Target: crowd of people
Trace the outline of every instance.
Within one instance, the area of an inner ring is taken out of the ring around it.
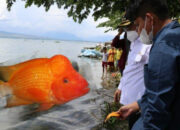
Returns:
[[[103,54],[102,60],[103,76],[105,75],[103,74],[107,74],[107,70],[109,70],[109,72],[112,72],[117,71],[122,73],[125,67],[126,62],[127,58],[127,53],[125,41],[125,33],[123,32],[123,28],[120,28],[118,32],[119,32],[118,34],[113,40],[111,44],[111,47],[108,49],[105,45],[102,50]],[[121,39],[120,37],[121,35]]]
[[[119,71],[122,73],[122,78],[120,79],[120,83],[114,95],[114,101],[119,102],[124,105],[117,111],[120,115],[120,120],[129,119],[129,128],[133,130],[180,130],[180,125],[178,122],[178,117],[180,117],[180,44],[180,25],[177,20],[171,20],[171,16],[169,16],[166,0],[133,0],[127,8],[125,16],[126,20],[119,26],[119,34],[113,39],[111,48],[108,52],[106,47],[103,50],[103,67],[109,65],[111,71],[114,66],[115,55],[117,55]],[[120,39],[120,35],[125,31],[124,39]],[[119,52],[114,51],[115,49],[121,51]]]
[[[108,51],[107,48],[108,47],[103,47],[102,52],[103,50],[102,64],[103,72],[103,76],[101,77],[104,77],[104,75],[107,76],[107,71],[109,70],[110,72],[114,72],[116,69],[116,71],[120,71],[119,65],[121,57],[123,53],[122,49],[121,48],[117,48],[117,49],[111,45],[111,47]]]

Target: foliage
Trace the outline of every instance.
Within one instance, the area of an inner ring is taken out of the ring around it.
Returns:
[[[68,16],[73,18],[74,21],[80,23],[85,19],[86,19],[91,13],[94,18],[95,21],[102,18],[106,18],[109,19],[105,22],[101,23],[98,27],[109,27],[108,31],[117,29],[117,27],[122,20],[122,17],[128,4],[130,0],[21,0],[26,2],[25,6],[26,8],[34,4],[34,5],[39,6],[37,7],[44,6],[46,10],[47,11],[48,11],[52,5],[56,4],[58,7],[59,8],[63,8],[68,10]],[[180,16],[180,5],[178,1],[179,0],[167,0],[170,11],[170,16],[174,18],[179,18]],[[7,2],[7,6],[8,10],[10,10],[12,6],[16,1],[17,0],[6,0]]]
[[[116,30],[118,25],[121,23],[124,15],[124,13],[119,13],[118,10],[115,14],[109,17],[109,20],[106,21],[99,24],[97,27],[108,27],[109,29],[104,32],[106,32],[114,30]]]
[[[176,19],[180,18],[180,1],[178,0],[172,0],[174,1],[170,0],[167,0],[168,7],[170,11],[170,16],[173,18],[178,18]]]
[[[76,22],[77,20],[80,24],[82,21],[82,20],[86,19],[91,12],[92,10],[93,14],[92,14],[95,20],[105,17],[107,17],[107,18],[111,16],[117,12],[117,11],[124,12],[127,4],[127,0],[21,0],[26,2],[25,6],[26,8],[34,4],[35,5],[39,7],[42,6],[44,6],[47,12],[49,10],[51,6],[55,4],[60,8],[68,9],[68,16],[74,18],[72,19]],[[7,0],[7,4],[8,10],[10,10],[12,6],[16,1],[17,0]]]
[[[128,123],[125,119],[125,121],[117,119],[116,117],[111,117],[106,123],[104,122],[100,125],[102,126],[100,127],[105,128],[109,130],[119,129],[124,130],[128,130]],[[104,120],[108,114],[115,111],[118,111],[119,109],[122,105],[121,105],[117,103],[111,102],[113,103],[105,102],[104,103],[104,109],[102,109],[102,113]]]

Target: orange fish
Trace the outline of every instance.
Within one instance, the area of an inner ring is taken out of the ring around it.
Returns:
[[[109,114],[108,115],[105,120],[106,123],[107,121],[108,120],[112,117],[120,117],[120,114],[117,112],[113,112]]]
[[[3,96],[9,94],[13,95],[7,100],[7,107],[11,107],[15,106],[31,104],[36,103],[40,104],[38,111],[46,110],[50,109],[52,106],[62,104],[79,97],[85,95],[89,90],[87,81],[77,72],[74,69],[71,63],[65,56],[61,55],[57,55],[51,58],[42,58],[30,60],[16,65],[4,67],[0,67],[0,79],[7,82],[0,82],[0,95]]]

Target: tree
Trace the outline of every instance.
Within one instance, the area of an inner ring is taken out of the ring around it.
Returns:
[[[42,6],[44,6],[47,12],[49,10],[52,5],[56,4],[58,8],[63,8],[68,10],[68,16],[73,18],[74,21],[80,23],[89,16],[92,11],[92,17],[93,15],[95,21],[102,18],[106,18],[110,19],[97,26],[100,27],[108,27],[110,28],[106,31],[113,30],[115,30],[122,20],[123,15],[130,0],[21,0],[26,2],[25,6],[26,8],[32,5],[33,4],[39,7]],[[167,0],[170,12],[170,16],[173,18],[179,18],[180,16],[180,5],[178,1],[179,0]],[[6,0],[7,2],[7,6],[8,10],[10,10],[12,6],[16,1],[17,0]]]

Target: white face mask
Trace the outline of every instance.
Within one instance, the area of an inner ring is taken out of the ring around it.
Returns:
[[[135,31],[127,31],[127,38],[130,42],[134,42],[137,38],[138,37],[138,33]]]
[[[148,45],[152,44],[153,36],[153,27],[152,25],[152,29],[150,33],[149,34],[148,36],[146,29],[145,30],[146,26],[147,22],[146,24],[147,20],[147,17],[145,20],[145,26],[142,30],[140,36],[140,38],[141,42],[147,45]]]

